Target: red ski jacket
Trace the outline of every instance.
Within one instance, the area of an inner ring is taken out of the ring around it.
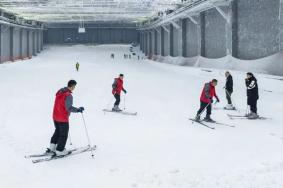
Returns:
[[[215,87],[212,84],[212,82],[207,83],[205,84],[201,94],[200,100],[202,100],[200,101],[206,103],[210,103],[212,102],[212,98],[214,97],[218,98],[215,91]]]
[[[112,94],[115,95],[116,94],[120,95],[122,90],[124,91],[123,84],[123,80],[119,78],[115,78],[114,83],[112,85],[113,90],[112,88]]]
[[[62,88],[64,89],[60,89],[56,94],[55,102],[53,110],[53,120],[59,122],[69,122],[69,116],[70,114],[68,110],[67,111],[66,102],[66,98],[71,95],[72,92],[67,88]]]

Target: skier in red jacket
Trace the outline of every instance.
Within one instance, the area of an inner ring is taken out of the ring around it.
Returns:
[[[116,111],[117,112],[122,111],[119,107],[120,102],[120,98],[121,92],[122,90],[126,95],[127,91],[124,89],[123,85],[123,81],[124,75],[122,74],[120,74],[119,77],[114,79],[114,83],[112,85],[112,93],[114,96],[116,100],[114,104],[114,108],[113,106],[112,111]]]
[[[198,111],[195,119],[197,120],[195,121],[200,121],[200,117],[202,113],[205,109],[206,107],[206,116],[204,119],[204,121],[213,122],[213,121],[210,116],[211,114],[211,105],[213,102],[213,97],[215,97],[218,103],[219,101],[219,99],[217,95],[216,96],[215,87],[216,86],[218,81],[215,79],[212,80],[212,81],[205,84],[201,94],[200,101],[200,108]]]
[[[72,92],[75,88],[77,83],[75,80],[70,80],[67,87],[60,89],[56,94],[56,96],[53,111],[53,118],[55,127],[55,131],[51,139],[50,148],[47,149],[47,153],[50,152],[54,153],[59,156],[61,155],[65,155],[68,153],[65,148],[66,142],[67,142],[69,127],[69,119],[70,113],[76,113],[80,112],[81,114],[84,110],[84,107],[77,108],[72,106],[73,105],[73,101]]]

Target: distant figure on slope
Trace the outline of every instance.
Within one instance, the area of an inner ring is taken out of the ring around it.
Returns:
[[[216,94],[215,89],[216,84],[217,86],[218,81],[215,79],[214,78],[211,82],[205,83],[204,87],[201,94],[200,101],[200,108],[197,113],[195,120],[198,121],[200,121],[200,117],[203,112],[205,109],[206,107],[206,116],[204,119],[204,121],[213,122],[213,121],[210,116],[211,114],[211,109],[212,109],[211,105],[213,102],[213,97],[215,97],[218,103],[219,101],[219,99]]]
[[[119,107],[120,102],[120,98],[121,92],[122,90],[126,95],[127,91],[124,89],[123,85],[123,81],[124,75],[122,74],[120,74],[119,77],[114,79],[114,83],[112,85],[112,93],[114,96],[116,100],[114,104],[114,108],[113,106],[112,111],[116,111],[117,112],[122,111]]]
[[[111,56],[112,59],[116,58],[115,57],[114,53],[112,53]]]
[[[258,118],[257,111],[257,100],[259,99],[258,88],[257,80],[252,73],[248,72],[247,75],[247,79],[246,77],[245,82],[247,89],[247,103],[250,107],[250,113],[246,116],[250,119],[256,119]]]
[[[68,83],[67,87],[65,87],[59,90],[56,94],[56,96],[53,111],[53,118],[55,127],[55,131],[51,139],[50,148],[48,148],[46,152],[52,152],[56,154],[57,156],[64,155],[68,154],[68,153],[65,148],[66,143],[67,141],[69,129],[69,119],[70,113],[76,113],[80,112],[81,114],[84,110],[84,107],[77,108],[72,106],[73,105],[73,101],[72,92],[75,88],[77,83],[75,80],[70,80]]]
[[[80,64],[77,62],[76,65],[76,70],[79,71]]]
[[[234,110],[235,108],[232,103],[231,96],[233,92],[233,78],[229,71],[226,71],[225,74],[226,79],[226,83],[224,89],[225,89],[226,97],[228,103],[224,109],[230,110]]]

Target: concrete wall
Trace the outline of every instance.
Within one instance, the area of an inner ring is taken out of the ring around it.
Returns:
[[[14,61],[15,60],[21,59],[21,46],[20,33],[21,29],[19,28],[13,28],[13,56],[12,56]]]
[[[32,34],[33,49],[33,55],[36,56],[37,52],[37,36],[36,35],[37,31],[33,31]]]
[[[237,22],[238,30],[237,36],[238,38],[238,52],[237,57],[244,59],[253,59],[268,56],[275,53],[279,51],[279,18],[279,8],[280,0],[237,0],[237,14],[238,24]]]
[[[187,31],[186,35],[187,39],[186,43],[187,49],[186,53],[186,57],[194,57],[199,55],[198,49],[199,47],[198,42],[198,37],[200,37],[200,33],[198,33],[198,26],[195,24],[189,19],[188,19],[186,23],[187,23],[186,27]],[[193,19],[195,19],[199,22],[200,21],[199,17]]]
[[[280,34],[280,51],[283,51],[283,1],[281,1],[280,4],[280,24],[279,22],[280,26],[279,24]]]
[[[170,40],[170,25],[168,25],[164,27],[168,30],[166,31],[164,28],[164,39],[163,37],[164,42],[163,40],[164,46],[164,56],[169,56],[170,54],[170,45],[171,47]]]
[[[195,57],[199,55],[208,58],[214,59],[224,57],[231,54],[235,58],[248,60],[261,58],[272,55],[283,50],[283,0],[280,4],[280,0],[233,0],[229,3],[227,0],[225,5],[223,3],[216,8],[212,7],[210,9],[206,9],[197,14],[193,14],[192,17],[183,18],[178,20],[174,20],[177,24],[181,26],[181,32],[169,22],[165,27],[170,31],[166,31],[162,27],[160,36],[161,38],[161,55],[165,57],[169,55],[173,57],[179,56],[188,57]],[[158,49],[153,50],[158,51]]]
[[[1,25],[1,62],[10,61],[11,59],[11,55],[10,44],[11,46],[10,39],[10,27],[6,25]]]
[[[1,24],[0,27],[1,32],[0,33],[0,63],[8,61],[13,61],[26,58],[36,54],[41,51],[42,48],[39,49],[39,45],[43,45],[43,43],[39,44],[39,41],[43,41],[43,35],[37,35],[37,33],[42,33],[42,31],[40,30],[36,30],[32,28],[25,28],[17,26],[12,26],[5,24]]]
[[[102,44],[123,43],[127,43],[138,42],[139,40],[139,34],[137,30],[136,29],[110,28],[86,28],[86,33],[78,33],[78,28],[50,28],[45,32],[44,33],[44,39],[45,43],[57,44],[68,43],[91,43]]]
[[[157,37],[156,41],[157,39],[156,44],[157,46],[156,55],[161,55],[161,28],[160,27],[156,29],[159,31],[157,32],[157,36],[156,39]]]
[[[173,30],[172,37],[173,35],[172,44],[171,42],[172,46],[172,55],[173,57],[182,56],[183,47],[182,45],[183,41],[182,36],[182,23],[181,21],[177,21],[176,24],[177,25],[179,26],[175,26],[171,25],[173,26],[172,32]]]
[[[216,9],[211,9],[205,12],[204,13],[204,23],[203,30],[204,28],[203,35],[204,33],[203,39],[204,49],[202,56],[209,58],[220,58],[226,55],[226,30],[225,28],[226,22]]]
[[[28,56],[28,31],[24,29],[22,29],[22,58],[27,58]]]
[[[28,47],[29,51],[28,49],[29,54],[28,54],[30,58],[33,54],[33,43],[34,45],[33,40],[33,31],[30,30],[28,34],[28,39],[29,49]]]
[[[155,34],[154,30],[150,32],[151,39],[150,37],[151,45],[150,43],[151,47],[150,54],[153,55],[155,51]]]
[[[157,42],[158,34],[157,30],[154,30],[154,54],[157,55],[157,51],[158,47]]]

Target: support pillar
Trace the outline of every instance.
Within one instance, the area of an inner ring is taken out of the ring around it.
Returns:
[[[155,30],[151,30],[150,34],[151,36],[151,49],[150,54],[151,52],[151,57],[156,54],[154,53],[155,51]]]
[[[156,55],[160,56],[161,54],[161,28],[160,27],[156,29],[157,33],[155,34],[157,34],[156,39]]]
[[[0,63],[2,63],[2,26],[0,23]]]
[[[166,26],[162,26],[162,30],[161,45],[162,43],[161,47],[162,55],[163,56],[165,57],[170,55],[170,33],[169,29],[170,25]]]
[[[9,59],[10,61],[14,61],[14,32],[15,28],[14,27],[10,27],[9,29],[10,33],[10,54]]]
[[[182,23],[179,19],[178,21],[174,22],[171,23],[170,28],[170,48],[170,55],[173,57],[182,56],[182,26],[181,28]]]

